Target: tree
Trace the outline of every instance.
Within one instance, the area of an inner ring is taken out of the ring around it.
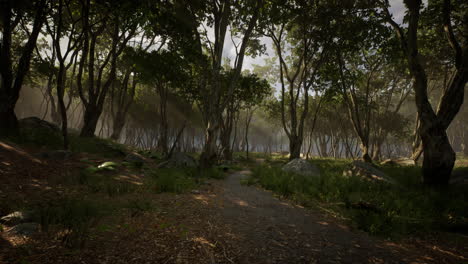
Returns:
[[[138,25],[139,20],[135,16],[135,7],[130,2],[111,2],[95,3],[88,0],[82,1],[82,25],[83,35],[81,55],[77,78],[78,89],[80,97],[85,109],[83,118],[84,124],[79,136],[88,137],[94,136],[99,117],[102,113],[105,100],[109,90],[116,77],[117,60],[131,38],[135,35]],[[84,89],[83,80],[86,80],[86,90]],[[110,38],[111,44],[106,43]]]
[[[239,112],[243,108],[246,112],[246,125],[244,137],[248,150],[248,131],[252,117],[257,105],[261,104],[264,99],[271,94],[271,88],[267,81],[260,78],[255,74],[245,73],[238,78],[238,84],[234,89],[234,93],[226,109],[220,132],[220,140],[222,148],[222,153],[225,160],[232,160],[232,143],[231,134],[234,124],[235,118],[239,116]],[[231,71],[224,74],[226,75],[225,80],[230,81],[230,75],[234,73]],[[228,96],[228,90],[226,89],[223,96]],[[229,82],[226,82],[226,88],[228,88]]]
[[[394,29],[400,41],[401,49],[405,54],[409,69],[413,79],[413,87],[415,94],[415,100],[420,123],[419,132],[421,138],[424,153],[423,166],[423,183],[430,185],[439,185],[448,184],[456,157],[446,133],[448,127],[459,111],[464,99],[464,91],[468,76],[468,41],[466,33],[456,34],[453,27],[453,7],[450,0],[436,1],[432,4],[440,6],[439,18],[434,23],[433,27],[443,27],[448,44],[452,49],[453,59],[455,63],[455,72],[443,91],[437,110],[432,107],[428,97],[428,79],[426,71],[423,65],[418,42],[418,32],[420,21],[422,4],[421,0],[410,1],[406,0],[404,2],[408,11],[408,26],[407,31],[394,21],[388,9],[389,3],[385,1],[384,12],[386,20]],[[462,23],[462,32],[466,32],[466,26],[468,22],[468,13],[466,7],[459,18]],[[460,44],[459,38],[462,38],[463,45]]]
[[[267,30],[267,36],[271,38],[279,61],[279,65],[281,92],[280,96],[282,120],[283,128],[289,139],[290,147],[290,159],[299,158],[303,142],[305,121],[309,111],[309,92],[317,82],[317,74],[324,61],[328,47],[327,44],[332,39],[328,34],[327,24],[319,2],[292,1],[285,9],[283,5],[281,10],[275,10],[276,14],[280,19],[274,17],[270,23]]]
[[[201,3],[197,1],[189,3],[190,15],[192,19],[192,31],[197,48],[198,54],[203,54],[205,49],[208,55],[208,60],[203,65],[210,68],[209,72],[204,73],[201,82],[205,84],[200,86],[201,100],[198,104],[202,113],[206,127],[205,132],[205,140],[200,159],[200,167],[210,167],[217,161],[217,141],[222,119],[222,114],[226,108],[234,93],[234,89],[237,83],[242,70],[244,58],[249,46],[253,43],[254,34],[264,0],[246,1],[216,0],[216,1]],[[241,39],[234,63],[233,67],[234,71],[229,82],[228,96],[222,97],[222,71],[223,53],[225,46],[225,40],[228,30],[238,32],[238,35]],[[214,33],[214,39],[209,38],[206,26],[211,27]],[[199,31],[199,27],[204,28]]]
[[[119,60],[119,71],[122,73],[116,77],[116,82],[111,86],[110,101],[110,109],[113,121],[113,127],[111,137],[112,139],[117,141],[119,139],[126,122],[126,117],[129,110],[134,101],[136,93],[136,89],[138,84],[138,77],[141,73],[142,67],[139,67],[140,63],[139,58],[141,58],[141,54],[147,52],[153,45],[155,41],[155,36],[150,38],[149,43],[145,43],[146,37],[144,33],[142,33],[141,39],[136,47],[127,47]],[[165,41],[163,38],[159,44],[158,52],[165,44]]]
[[[23,1],[2,0],[0,3],[0,28],[2,36],[0,43],[0,122],[0,136],[14,135],[18,133],[18,121],[14,111],[25,77],[29,70],[32,54],[34,50],[38,36],[44,23],[47,5],[47,0],[34,1],[34,3]],[[21,54],[17,62],[13,61],[12,50],[12,36],[20,23],[22,23],[29,26],[23,27],[27,31],[27,39],[25,45],[19,49]]]
[[[72,65],[79,50],[80,39],[82,36],[78,29],[78,23],[82,20],[80,16],[76,15],[74,2],[70,0],[57,0],[59,1],[52,6],[51,21],[46,23],[47,32],[52,37],[52,48],[58,63],[58,69],[56,73],[56,85],[58,104],[61,117],[61,126],[64,143],[64,148],[68,149],[69,145],[68,134],[68,127],[67,108],[64,101],[65,87],[67,76],[67,72]],[[61,45],[61,41],[64,37],[67,42],[65,50],[64,51]]]

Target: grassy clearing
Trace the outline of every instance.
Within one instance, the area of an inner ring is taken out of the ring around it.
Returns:
[[[280,169],[278,161],[274,161],[269,164],[254,168],[252,176],[243,183],[250,184],[257,184],[282,196],[286,197],[306,206],[320,208],[335,216],[350,220],[355,227],[373,234],[389,237],[397,237],[410,234],[420,234],[435,231],[451,231],[464,233],[468,231],[468,201],[466,196],[468,190],[467,186],[451,186],[446,189],[438,190],[430,189],[420,184],[420,167],[381,167],[382,170],[398,182],[398,186],[366,181],[356,177],[346,178],[341,176],[344,168],[349,161],[343,160],[320,159],[312,161],[320,168],[323,176],[319,178],[305,177],[284,172]]]

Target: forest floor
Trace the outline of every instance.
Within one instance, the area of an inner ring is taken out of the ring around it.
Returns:
[[[107,213],[96,216],[83,234],[87,239],[78,247],[66,245],[67,233],[62,227],[51,227],[48,232],[40,232],[28,237],[13,234],[9,232],[10,227],[4,225],[0,231],[0,263],[231,263],[468,263],[468,238],[454,239],[450,235],[424,239],[408,238],[395,242],[373,237],[361,231],[353,230],[341,221],[317,211],[300,207],[288,201],[275,197],[272,193],[253,186],[241,185],[241,179],[248,177],[249,169],[228,173],[225,180],[207,180],[190,191],[179,193],[155,193],[151,187],[144,188],[147,176],[144,171],[122,168],[116,171],[104,172],[103,176],[119,183],[118,192],[107,185],[103,188],[67,180],[86,167],[82,161],[85,156],[88,162],[97,164],[110,159],[86,154],[82,154],[64,162],[51,162],[37,158],[34,148],[26,150],[13,144],[0,142],[0,210],[1,216],[16,209],[35,207],[70,197],[96,202]],[[124,187],[121,183],[138,187],[135,189]],[[114,162],[122,162],[122,158],[113,158]]]

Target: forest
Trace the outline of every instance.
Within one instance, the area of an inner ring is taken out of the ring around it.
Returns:
[[[0,0],[0,263],[463,263],[468,262],[468,113],[466,86],[468,79],[468,2],[460,0],[125,0]]]

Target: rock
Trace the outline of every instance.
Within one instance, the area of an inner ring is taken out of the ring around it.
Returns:
[[[30,236],[40,231],[40,225],[37,223],[23,223],[14,226],[7,231],[10,234],[28,236]]]
[[[142,164],[146,163],[146,159],[141,155],[137,153],[132,152],[132,153],[127,154],[125,158],[124,159],[125,161],[138,164]]]
[[[173,153],[170,159],[160,164],[159,165],[160,168],[177,168],[188,167],[190,168],[197,167],[197,161],[191,156],[187,154],[180,152],[175,152],[177,153]]]
[[[0,222],[6,225],[13,226],[11,225],[16,225],[22,223],[30,221],[33,217],[33,213],[30,211],[16,211],[0,218]]]
[[[19,125],[21,129],[34,130],[39,129],[43,130],[47,130],[54,133],[60,133],[60,128],[56,125],[52,123],[48,122],[37,117],[30,117],[19,120]]]
[[[288,172],[292,172],[300,175],[307,176],[311,176],[318,177],[320,176],[320,172],[318,168],[313,164],[303,159],[298,158],[296,159],[290,161],[290,162],[283,166],[282,170]]]
[[[195,189],[190,192],[193,194],[198,194],[202,193],[198,190]]]
[[[72,157],[72,153],[71,151],[63,150],[54,150],[56,151],[51,151],[43,152],[39,153],[38,156],[43,159],[58,160],[66,160],[71,158]]]
[[[384,173],[376,168],[371,164],[355,160],[357,161],[353,161],[343,173],[343,176],[348,177],[353,176],[357,176],[370,180],[374,180],[383,181],[392,184],[396,184],[396,183],[393,179],[389,177]]]

